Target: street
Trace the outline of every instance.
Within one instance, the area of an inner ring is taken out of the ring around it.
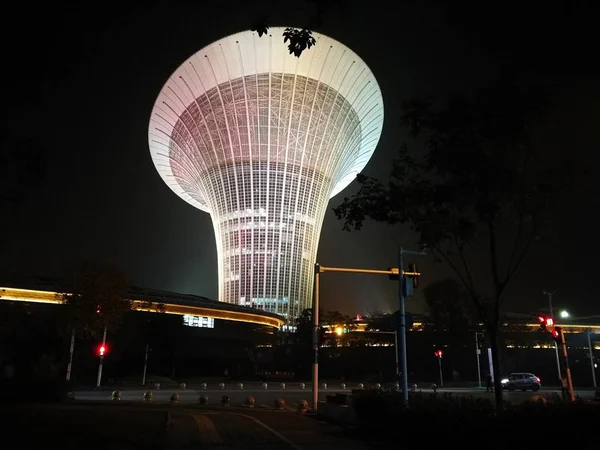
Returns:
[[[340,428],[301,414],[286,412],[234,407],[228,408],[202,408],[185,405],[117,403],[113,402],[81,403],[76,402],[71,404],[10,407],[0,407],[0,434],[5,442],[13,440],[25,448],[37,448],[50,446],[65,449],[106,449],[115,450],[138,449],[203,449],[226,448],[234,449],[323,450],[330,449],[361,450],[375,447],[355,442]]]

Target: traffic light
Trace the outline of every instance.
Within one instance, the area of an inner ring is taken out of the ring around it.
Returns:
[[[105,344],[100,344],[97,348],[97,352],[98,356],[103,357],[104,357],[108,350],[107,345]]]
[[[442,358],[442,350],[438,350],[434,352],[434,355],[438,358]]]
[[[562,345],[561,332],[561,327],[554,327],[552,330],[552,336],[553,338],[557,343]]]
[[[101,314],[102,310],[102,309],[101,305],[97,305],[96,310],[96,314],[99,314],[97,315]]]
[[[540,324],[540,327],[542,331],[552,331],[552,327],[554,326],[554,322],[552,318],[550,317],[538,316],[538,320]]]
[[[540,325],[540,327],[542,331],[546,331],[546,321],[545,317],[541,316],[538,316],[538,321]]]
[[[413,275],[412,278],[413,288],[417,288],[419,285],[419,275]],[[419,273],[415,264],[409,264],[409,269],[408,271],[414,274],[415,274]]]

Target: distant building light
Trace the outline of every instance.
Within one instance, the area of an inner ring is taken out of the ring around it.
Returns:
[[[192,315],[183,315],[183,322],[185,326],[193,327],[206,328],[214,328],[214,318],[204,317]]]

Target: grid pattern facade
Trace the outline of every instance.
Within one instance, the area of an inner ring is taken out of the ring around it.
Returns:
[[[357,96],[355,91],[340,92],[345,85],[334,87],[324,79],[314,78],[315,70],[281,70],[245,70],[236,78],[227,67],[227,77],[220,83],[206,48],[194,57],[202,56],[213,72],[213,80],[208,81],[190,58],[191,68],[184,68],[179,78],[171,77],[155,106],[150,128],[150,147],[159,172],[172,189],[193,205],[211,213],[217,241],[219,288],[219,300],[246,306],[251,306],[293,318],[311,304],[313,272],[322,222],[329,199],[355,176],[356,170],[368,160],[381,131],[382,109],[374,107],[374,99],[381,103],[381,96],[370,72],[359,71],[351,64],[345,72],[354,74],[353,81],[362,81],[362,89],[370,88],[370,96]],[[235,36],[237,45],[240,37],[253,37],[250,32]],[[234,65],[223,51],[224,64]],[[321,75],[326,64],[322,60]],[[269,54],[273,48],[263,48]],[[348,92],[355,98],[348,100]]]

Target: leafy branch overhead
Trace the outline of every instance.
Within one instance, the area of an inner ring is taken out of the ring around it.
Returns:
[[[289,52],[297,57],[299,57],[305,49],[310,49],[312,46],[316,45],[316,41],[312,34],[311,30],[290,28],[286,28],[283,33],[284,43],[289,41],[288,48]]]
[[[300,57],[304,50],[309,49],[315,45],[316,45],[316,40],[312,34],[312,31],[305,29],[298,29],[289,27],[284,30],[282,35],[284,38],[284,43],[288,43],[288,47],[289,53],[297,57]],[[269,28],[264,20],[257,21],[252,27],[251,30],[257,32],[259,37],[267,34]]]

